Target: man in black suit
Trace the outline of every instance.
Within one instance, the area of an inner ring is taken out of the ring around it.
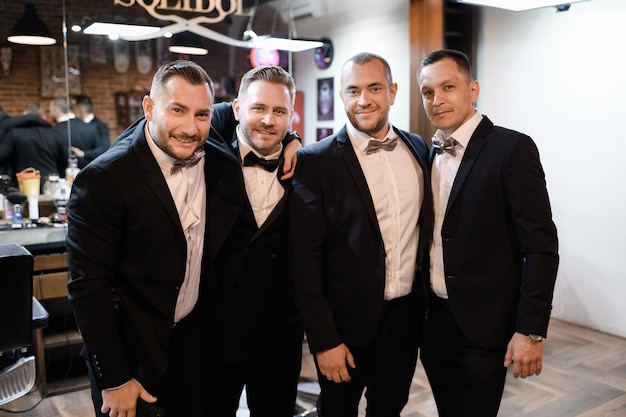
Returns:
[[[69,145],[68,134],[68,129],[67,124],[70,123],[71,146],[87,152],[98,147],[98,133],[95,126],[88,124],[77,118],[71,110],[70,104],[66,98],[56,98],[50,102],[50,113],[57,124],[52,128],[61,135]],[[89,161],[84,157],[84,153],[82,157],[73,153],[78,159],[78,167],[83,168]]]
[[[542,338],[546,336],[558,263],[557,233],[552,218],[544,175],[537,148],[531,138],[523,134],[494,125],[475,108],[479,90],[478,82],[472,78],[469,60],[462,52],[442,49],[425,57],[417,75],[425,110],[430,120],[438,129],[433,140],[432,161],[432,183],[435,219],[430,257],[431,305],[426,325],[421,356],[441,417],[488,417],[497,415],[504,387],[507,366],[514,362],[514,377],[539,375],[542,367]]]
[[[167,416],[204,416],[204,387],[201,314],[199,304],[201,274],[205,267],[206,176],[204,154],[209,134],[214,93],[213,82],[201,67],[190,61],[175,61],[162,66],[154,76],[150,95],[143,98],[143,108],[146,118],[135,129],[129,130],[102,156],[80,171],[74,182],[69,207],[68,245],[70,270],[69,297],[85,344],[82,354],[86,359],[90,373],[96,416],[133,415],[141,403],[155,401],[167,410]]]
[[[290,203],[291,244],[297,296],[310,349],[314,355],[321,389],[317,409],[322,417],[356,417],[362,392],[366,389],[368,416],[397,417],[406,403],[417,360],[421,317],[425,309],[421,261],[425,256],[431,221],[431,211],[427,146],[420,136],[394,128],[387,119],[397,91],[388,63],[382,57],[368,53],[361,53],[349,59],[342,68],[340,95],[349,121],[338,133],[299,150]]]
[[[207,416],[235,417],[244,385],[249,409],[253,417],[292,417],[294,413],[301,359],[303,333],[297,308],[289,258],[289,247],[286,202],[291,182],[280,180],[283,175],[279,163],[283,158],[283,145],[295,137],[287,134],[292,115],[295,96],[295,84],[291,76],[281,67],[267,66],[250,70],[242,77],[238,95],[233,102],[215,105],[212,125],[214,129],[208,142],[207,164],[211,185],[208,192],[209,217],[207,226],[209,230],[208,251],[212,271],[207,286],[206,342],[207,362]],[[232,125],[233,116],[239,125]]]
[[[109,128],[105,123],[94,115],[93,110],[93,104],[91,98],[85,95],[78,95],[74,97],[74,112],[77,118],[88,124],[92,125],[95,127],[98,134],[97,145],[95,148],[83,150],[75,146],[72,147],[72,151],[80,158],[84,158],[87,163],[94,159],[108,149],[110,145]]]

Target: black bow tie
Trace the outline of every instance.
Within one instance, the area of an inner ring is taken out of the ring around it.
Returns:
[[[279,159],[267,159],[258,157],[254,152],[250,151],[244,158],[244,166],[253,166],[257,165],[269,172],[275,171],[278,167],[279,163]]]
[[[434,150],[436,154],[442,154],[443,152],[447,152],[452,156],[456,156],[455,146],[459,143],[455,139],[449,138],[444,141],[435,138],[432,143]]]
[[[376,152],[381,149],[388,151],[392,151],[396,147],[397,143],[397,138],[392,139],[388,138],[383,141],[377,140],[369,140],[368,144],[364,151],[368,155]]]
[[[171,173],[172,175],[179,171],[184,167],[191,167],[196,165],[202,158],[205,154],[205,150],[200,150],[193,153],[192,156],[187,159],[183,160],[175,160],[171,169]]]

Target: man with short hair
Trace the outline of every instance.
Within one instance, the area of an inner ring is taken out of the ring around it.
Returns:
[[[110,145],[109,129],[106,123],[105,123],[94,115],[93,110],[93,104],[91,98],[85,95],[78,95],[74,97],[74,112],[77,118],[88,124],[95,126],[98,133],[97,147],[91,149],[83,150],[73,146],[72,151],[79,157],[84,157],[87,162],[89,162],[94,159],[108,149]]]

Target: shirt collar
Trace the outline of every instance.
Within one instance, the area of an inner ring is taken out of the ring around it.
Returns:
[[[73,113],[69,113],[61,116],[57,119],[57,123],[61,123],[72,119],[75,119],[75,115]]]
[[[150,133],[148,127],[147,122],[144,127],[144,131],[145,135],[148,145],[158,164],[161,169],[169,174],[172,170],[173,164],[176,159],[172,157],[163,151],[155,142]]]
[[[469,142],[472,135],[482,120],[483,116],[477,108],[472,117],[469,119],[452,133],[450,137],[454,138],[463,148],[467,148]],[[448,138],[444,137],[442,132],[438,129],[435,133],[435,137],[443,141]]]
[[[346,125],[346,129],[349,137],[354,147],[359,149],[362,152],[364,152],[370,140],[378,140],[363,132],[356,129],[349,121]],[[392,139],[398,137],[391,123],[388,123],[388,131],[385,139],[389,138]]]

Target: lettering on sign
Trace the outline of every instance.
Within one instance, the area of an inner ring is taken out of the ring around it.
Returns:
[[[193,19],[199,23],[219,23],[231,14],[244,15],[243,10],[243,0],[113,0],[115,5],[126,7],[131,7],[136,4],[143,8],[153,17],[160,20],[171,21],[180,21],[180,16],[169,14],[162,14],[162,12],[184,12],[199,13],[203,15]]]

